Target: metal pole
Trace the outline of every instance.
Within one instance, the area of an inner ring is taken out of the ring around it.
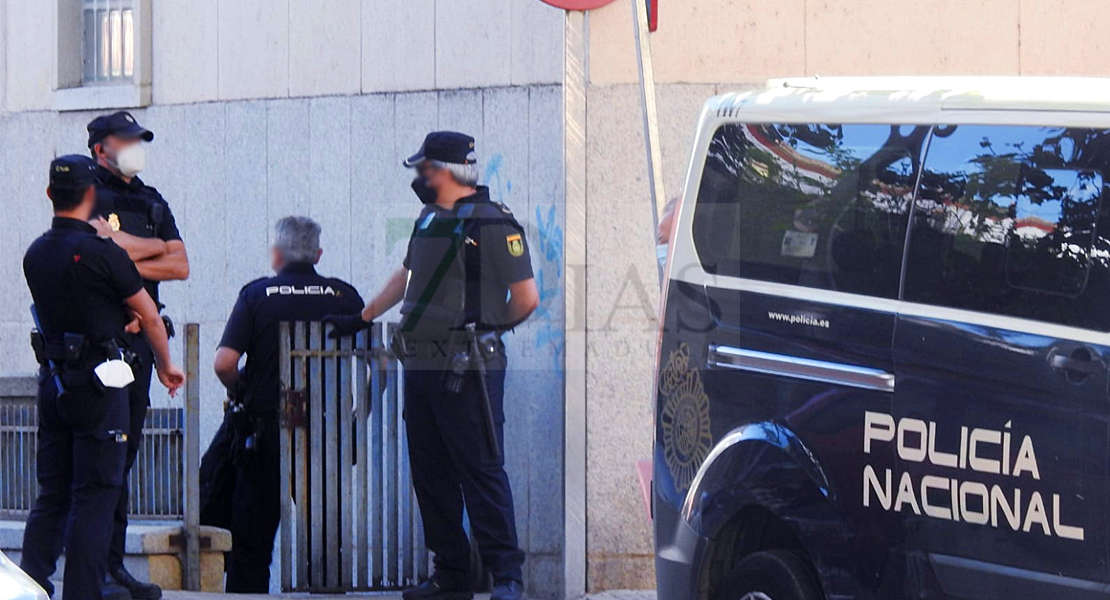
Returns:
[[[631,0],[636,46],[637,50],[647,156],[648,177],[651,197],[653,221],[653,234],[658,231],[658,226],[661,216],[660,211],[666,204],[666,193],[661,168],[662,162],[652,54],[649,37],[650,32],[648,20],[646,0]],[[658,271],[660,287],[663,283],[663,265],[659,264]]]
[[[292,367],[290,354],[291,346],[291,330],[288,322],[281,322],[279,326],[279,339],[280,349],[279,353],[282,400],[280,409],[279,452],[279,461],[281,473],[280,495],[281,499],[281,522],[280,526],[281,556],[281,588],[284,593],[293,590],[293,538],[292,457],[292,425],[289,418],[291,408],[289,404],[293,401],[289,394],[292,390]]]
[[[324,442],[323,404],[324,400],[323,359],[320,355],[322,330],[320,322],[310,322],[308,326],[309,335],[308,349],[314,351],[308,362],[309,382],[309,460],[311,495],[309,532],[310,540],[309,574],[306,580],[309,590],[323,588],[325,584],[325,539],[324,518],[325,504],[324,453],[325,449]]]
[[[586,355],[587,334],[585,318],[587,313],[586,266],[586,16],[583,12],[567,11],[565,24],[564,107],[564,178],[566,202],[564,271],[567,275],[565,291],[564,436],[564,552],[563,597],[568,599],[582,597],[586,591],[586,443],[587,435],[586,412]]]
[[[200,499],[199,473],[200,465],[200,438],[199,333],[199,325],[195,323],[187,323],[185,329],[185,365],[186,369],[185,400],[185,442],[186,470],[184,520],[186,548],[185,555],[184,586],[186,590],[201,591],[200,545],[199,541]]]

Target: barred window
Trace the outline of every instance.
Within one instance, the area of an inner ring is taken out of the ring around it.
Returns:
[[[134,75],[135,59],[135,17],[133,0],[83,0],[83,50],[82,55],[83,69],[82,84],[109,83],[131,81]]]

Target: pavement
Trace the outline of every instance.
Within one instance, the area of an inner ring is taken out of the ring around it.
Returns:
[[[162,600],[270,600],[274,599],[327,600],[402,600],[401,592],[363,593],[356,593],[335,595],[300,593],[278,594],[231,594],[204,592],[180,591],[164,590]],[[54,599],[62,598],[62,586],[59,582],[56,586]],[[489,594],[481,594],[474,597],[479,600],[489,600]],[[650,600],[654,600],[654,594]]]
[[[353,594],[343,595],[321,595],[301,593],[295,594],[265,595],[235,595],[236,600],[265,599],[342,600],[364,599],[371,600],[400,600],[402,596],[398,593]],[[581,600],[656,600],[656,592],[652,590],[617,590],[586,595]],[[165,591],[163,598],[167,600],[225,600],[229,597],[223,594],[177,591]],[[480,594],[475,596],[476,600],[489,600],[489,594]]]

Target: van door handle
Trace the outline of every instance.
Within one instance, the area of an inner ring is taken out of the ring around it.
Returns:
[[[1050,364],[1054,369],[1066,371],[1079,374],[1090,375],[1096,375],[1105,369],[1101,364],[1089,359],[1076,358],[1071,356],[1057,354],[1050,357]]]
[[[708,349],[708,367],[738,370],[841,385],[890,393],[894,392],[895,380],[894,374],[884,370],[854,365],[817,360],[740,348],[711,344]]]

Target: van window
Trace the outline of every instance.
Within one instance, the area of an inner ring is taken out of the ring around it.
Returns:
[[[1007,315],[1105,331],[1110,330],[1110,273],[1110,224],[1101,207],[1110,150],[1110,130],[1100,130],[1011,126],[938,126],[929,147],[914,213],[904,292],[906,300]]]
[[[701,181],[692,225],[695,245],[703,268],[710,273],[892,298],[897,297],[908,216],[923,143],[930,129],[925,126],[789,124],[730,124],[719,127],[711,141]]]

